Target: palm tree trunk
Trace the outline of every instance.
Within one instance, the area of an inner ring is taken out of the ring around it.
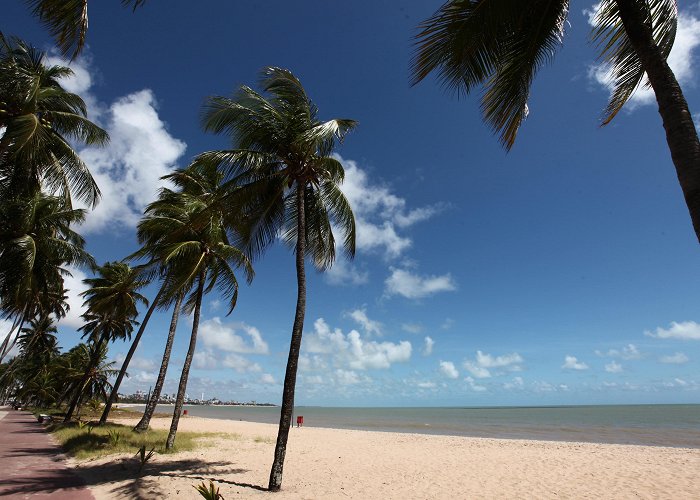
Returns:
[[[17,341],[22,329],[24,323],[26,319],[26,309],[23,313],[18,322],[15,322],[12,327],[0,350],[0,364],[3,360],[12,349]],[[15,328],[17,328],[17,332],[14,337],[11,343],[9,341]]]
[[[101,336],[98,341],[92,353],[84,374],[81,379],[76,392],[71,402],[64,418],[64,423],[68,423],[71,419],[82,398],[83,388],[90,375],[90,371],[95,367],[99,359],[101,348],[105,340],[105,338]]]
[[[118,390],[123,379],[126,373],[126,371],[135,352],[149,320],[157,305],[162,292],[162,289],[155,297],[144,318],[126,356],[106,403],[103,412],[99,421],[99,425],[105,425],[113,404],[116,400],[118,394]]]
[[[19,331],[21,331],[21,325],[24,321],[25,312],[24,314],[24,310],[21,315],[16,318],[13,323],[9,332],[3,342],[0,346],[0,364],[2,361],[14,345],[14,342],[16,342],[17,336],[15,336],[15,340],[9,348],[8,346],[9,342],[15,329],[19,327]]]
[[[147,403],[144,413],[139,423],[135,426],[134,431],[145,431],[149,428],[150,421],[160,398],[160,396],[165,379],[170,358],[181,306],[183,297],[181,294],[177,299],[173,313],[165,348],[159,373],[155,386],[150,398]]]
[[[647,4],[646,0],[616,0],[620,15],[625,31],[645,70],[655,94],[671,155],[697,238],[700,242],[700,143],[690,111],[681,89],[675,77],[654,40],[651,27],[645,23]]]
[[[187,354],[184,363],[180,379],[172,421],[166,443],[166,451],[173,448],[180,416],[184,402],[185,395],[189,372],[193,357],[196,345],[201,306],[206,275],[206,269],[200,274],[193,317],[193,324],[190,342]]]
[[[293,411],[296,379],[298,362],[301,344],[305,313],[306,293],[305,263],[304,259],[306,238],[305,209],[305,186],[298,184],[297,189],[297,238],[295,250],[298,292],[296,310],[283,389],[283,395],[278,433],[273,462],[270,474],[268,489],[272,491],[279,491],[281,487],[286,449]]]

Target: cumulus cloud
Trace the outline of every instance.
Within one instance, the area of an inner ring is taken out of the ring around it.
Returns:
[[[260,377],[259,382],[263,384],[267,384],[271,385],[276,384],[276,381],[272,375],[268,373],[265,373]]]
[[[620,358],[626,360],[631,360],[640,359],[644,356],[634,344],[629,344],[620,350],[616,349],[611,349],[605,352],[598,350],[595,351],[595,354],[601,357]]]
[[[435,342],[431,337],[427,336],[424,339],[424,346],[421,352],[424,356],[428,356],[432,354],[433,349]]]
[[[563,369],[576,370],[586,370],[589,368],[587,364],[578,360],[575,356],[566,355],[564,364],[562,366]]]
[[[358,324],[360,325],[365,333],[369,335],[382,335],[382,325],[379,321],[372,320],[367,316],[366,309],[362,308],[363,309],[358,309],[348,312],[347,316],[354,320]]]
[[[332,267],[323,273],[325,281],[331,285],[344,286],[355,286],[368,283],[369,279],[369,272],[359,269],[355,260],[351,261],[341,257],[335,260]]]
[[[155,96],[151,90],[143,89],[124,96],[109,104],[98,103],[91,91],[93,83],[92,72],[89,59],[81,58],[69,64],[58,58],[49,58],[50,63],[69,65],[75,75],[62,81],[65,88],[80,95],[86,102],[91,112],[90,117],[108,131],[111,142],[104,148],[87,147],[78,152],[88,166],[102,193],[100,204],[87,215],[85,223],[81,227],[81,233],[99,233],[127,227],[134,227],[140,218],[145,206],[156,198],[158,189],[163,185],[162,176],[170,173],[186,148],[185,143],[173,137],[159,116]]]
[[[503,385],[504,389],[508,390],[521,389],[524,387],[524,380],[520,377],[514,377],[511,382],[505,382]]]
[[[658,359],[661,363],[670,364],[684,364],[689,361],[689,357],[682,352],[676,352],[675,354],[662,356]]]
[[[467,377],[463,380],[466,382],[470,389],[476,392],[483,392],[487,390],[488,389],[484,386],[477,384],[473,378],[471,377]]]
[[[410,271],[405,269],[391,268],[391,274],[385,281],[385,294],[388,296],[400,295],[409,299],[418,299],[430,296],[440,292],[455,291],[458,287],[449,273],[444,275],[437,276],[433,275],[427,276],[422,276],[414,274]]]
[[[693,55],[695,50],[700,44],[700,20],[690,13],[685,11],[680,11],[678,18],[678,30],[673,48],[668,58],[669,65],[681,85],[694,84],[696,69]],[[643,83],[630,99],[626,107],[630,111],[640,106],[656,103],[652,88],[646,87]],[[598,84],[612,91],[612,82],[609,68],[603,65],[595,65],[590,68],[589,77]],[[590,25],[594,24],[595,14],[602,4],[598,3],[591,8],[584,11],[588,18]]]
[[[447,361],[439,361],[439,367],[440,373],[446,377],[452,379],[457,379],[459,376],[459,372],[455,366],[453,362]]]
[[[258,363],[253,362],[239,354],[231,353],[225,356],[221,363],[222,367],[230,368],[239,373],[253,372],[255,373],[263,371]]]
[[[411,343],[407,341],[391,342],[379,342],[362,338],[358,331],[352,330],[345,335],[339,328],[332,330],[322,317],[314,321],[314,331],[306,335],[303,348],[305,354],[332,355],[333,362],[337,366],[354,370],[387,369],[394,363],[406,362],[410,359],[412,351]]]
[[[236,323],[224,324],[218,316],[203,322],[200,324],[200,334],[203,344],[209,348],[217,349],[228,352],[250,354],[268,354],[269,350],[268,345],[257,328],[240,322]],[[246,335],[246,340],[241,334]]]
[[[395,258],[399,256],[413,244],[410,237],[400,234],[400,230],[405,229],[419,222],[429,219],[445,208],[440,205],[408,209],[406,200],[394,194],[389,187],[372,183],[367,173],[358,166],[356,162],[337,156],[338,160],[343,164],[345,171],[345,179],[341,188],[352,207],[355,215],[357,227],[357,250],[367,252],[378,251],[383,253],[386,258]]]
[[[659,327],[654,331],[645,331],[645,335],[650,337],[662,339],[696,340],[700,340],[700,325],[694,321],[688,321],[684,322],[671,322],[670,326],[666,329]]]
[[[422,381],[424,382],[419,382],[416,384],[418,388],[425,389],[433,389],[437,387],[437,385],[435,382],[427,381]]]
[[[152,372],[157,369],[160,365],[160,363],[156,363],[156,361],[152,359],[139,357],[140,356],[134,356],[131,360],[129,364],[129,370],[135,369],[136,370],[140,370]],[[118,354],[115,359],[116,363],[120,365],[124,362],[125,358],[125,354]]]
[[[341,385],[351,385],[360,383],[361,379],[359,375],[355,371],[349,370],[337,369],[334,374],[335,376],[335,381]]]
[[[609,363],[605,365],[605,371],[611,373],[621,373],[623,370],[622,365],[613,360]]]
[[[519,371],[523,368],[519,365],[523,362],[523,358],[517,353],[512,353],[501,356],[493,356],[478,350],[474,360],[465,360],[463,365],[475,378],[488,378],[492,376],[491,369],[496,369],[499,375],[503,371]]]

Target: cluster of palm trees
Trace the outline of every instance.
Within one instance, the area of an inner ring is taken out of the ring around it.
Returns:
[[[41,405],[66,405],[65,422],[72,420],[85,403],[96,398],[106,401],[100,423],[106,422],[131,360],[155,309],[174,310],[158,379],[137,430],[146,430],[164,383],[180,312],[193,315],[192,331],[179,382],[167,448],[173,448],[195,350],[203,296],[214,290],[228,302],[230,314],[236,305],[239,288],[236,272],[240,268],[249,284],[253,278],[252,260],[261,257],[267,247],[281,238],[296,254],[298,293],[284,387],[280,426],[269,487],[279,490],[292,411],[306,300],[305,261],[308,257],[320,271],[331,266],[336,256],[336,235],[348,257],[355,253],[355,221],[351,208],[339,187],[344,177],[343,166],[332,154],[336,145],[357,123],[349,119],[318,120],[317,110],[294,75],[285,69],[267,68],[261,73],[260,92],[244,85],[233,97],[209,97],[203,113],[204,130],[231,135],[235,149],[205,152],[195,157],[189,166],[164,177],[174,188],[163,188],[138,225],[139,250],[120,262],[109,262],[99,267],[84,249],[84,241],[71,227],[82,222],[86,211],[71,209],[72,196],[94,206],[100,194],[88,170],[63,136],[69,134],[87,144],[100,144],[108,140],[103,130],[87,120],[85,107],[79,97],[65,91],[57,80],[71,74],[67,67],[45,67],[43,55],[23,42],[3,40],[2,67],[16,69],[15,73],[4,73],[1,93],[4,104],[0,182],[2,202],[0,206],[0,303],[4,316],[13,321],[14,328],[4,337],[3,356],[19,341],[19,354],[1,368],[0,389],[25,403]],[[80,328],[85,342],[62,356],[57,349],[54,323],[64,317],[68,308],[63,280],[69,266],[82,266],[95,272],[95,277],[86,279],[84,325]],[[139,326],[119,372],[105,361],[109,342],[130,339],[135,327]],[[12,102],[27,73],[27,62],[36,73],[35,80],[27,79],[33,102]],[[151,302],[138,291],[155,280],[159,290]],[[139,304],[149,306],[140,325],[137,321]],[[118,375],[113,385],[108,382],[112,374]]]

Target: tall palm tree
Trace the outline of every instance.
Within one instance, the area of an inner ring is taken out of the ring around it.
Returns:
[[[86,105],[78,95],[66,91],[60,84],[60,80],[73,74],[69,68],[61,66],[47,66],[44,53],[18,39],[6,40],[0,32],[0,128],[6,128],[0,140],[0,189],[5,198],[26,197],[34,195],[43,186],[46,191],[71,199],[71,193],[89,206],[94,206],[98,201],[100,192],[87,167],[74,150],[71,141],[92,145],[104,145],[108,140],[107,133],[88,119]]]
[[[416,84],[435,71],[445,86],[459,93],[469,94],[476,87],[483,86],[482,107],[485,121],[499,134],[502,144],[508,149],[513,145],[519,128],[526,116],[531,84],[537,71],[552,59],[563,38],[569,7],[569,0],[532,0],[525,9],[517,0],[449,0],[420,25],[415,56],[412,65],[412,83]],[[678,82],[666,61],[674,42],[677,28],[677,8],[675,0],[602,0],[591,37],[601,50],[600,59],[611,67],[614,89],[604,114],[603,125],[610,122],[641,84],[650,85],[655,93],[668,144],[697,238],[700,240],[700,143],[688,106]]]
[[[80,295],[86,298],[87,312],[81,316],[87,321],[80,329],[83,333],[83,337],[89,337],[92,355],[84,373],[82,386],[89,377],[91,372],[99,361],[98,356],[110,341],[130,338],[138,313],[137,307],[139,303],[148,304],[147,299],[137,291],[148,283],[140,279],[140,275],[137,270],[131,268],[128,264],[121,262],[109,262],[97,269],[98,276],[94,278],[88,278],[83,281],[91,287]],[[81,400],[82,392],[76,392],[66,413],[64,421],[68,422],[72,417],[73,413]]]
[[[283,239],[295,251],[298,290],[295,316],[285,377],[278,435],[268,488],[274,492],[280,489],[287,441],[293,409],[297,366],[302,337],[306,300],[305,257],[309,256],[320,271],[331,266],[335,258],[335,242],[333,227],[343,235],[343,249],[351,258],[355,251],[355,221],[351,208],[338,186],[345,179],[343,166],[332,154],[337,142],[356,126],[356,122],[348,119],[334,119],[323,122],[317,118],[317,109],[306,94],[299,80],[288,70],[271,67],[263,70],[260,86],[265,96],[244,85],[232,98],[213,97],[208,100],[204,115],[204,129],[217,133],[227,132],[232,135],[236,149],[204,153],[197,158],[197,162],[217,166],[242,186],[229,198],[235,214],[243,213],[246,221],[243,237],[248,253],[258,255],[281,234]]]
[[[164,276],[162,294],[163,302],[178,301],[180,297],[189,294],[184,300],[184,311],[193,314],[193,325],[188,348],[180,378],[173,417],[165,449],[173,448],[182,408],[190,369],[196,346],[203,295],[216,287],[222,295],[229,300],[229,314],[234,310],[238,295],[238,282],[233,268],[242,267],[248,282],[252,281],[254,273],[249,260],[240,250],[230,244],[219,194],[223,192],[222,176],[215,168],[195,165],[168,177],[181,189],[176,191],[165,188],[161,190],[158,200],[147,207],[146,215],[139,225],[139,237],[145,246],[134,256],[146,256],[161,269]]]
[[[112,387],[108,380],[117,373],[112,367],[113,363],[107,360],[108,347],[106,343],[100,343],[92,339],[85,343],[81,343],[62,356],[61,363],[57,363],[58,375],[65,385],[63,390],[64,398],[78,399],[80,401],[88,401],[92,399],[103,399],[107,397],[107,391]]]
[[[44,24],[55,39],[59,49],[64,56],[70,55],[73,59],[81,52],[85,44],[88,26],[88,0],[26,0],[33,12]],[[121,0],[124,6],[133,5],[133,9],[145,4],[146,0]]]
[[[17,328],[21,329],[23,323],[33,317],[50,314],[57,318],[64,316],[67,308],[62,278],[70,273],[65,269],[66,265],[95,268],[94,258],[84,250],[85,240],[69,227],[73,224],[80,224],[84,219],[85,211],[71,208],[63,197],[50,196],[39,192],[28,198],[4,199],[0,206],[0,313],[8,318],[14,318]],[[4,343],[5,348],[0,355],[0,361],[11,347],[10,334]]]
[[[224,203],[233,187],[229,184],[221,182],[221,176],[213,169],[187,168],[189,169],[179,169],[165,177],[178,188],[177,192],[167,189],[161,191],[159,199],[147,207],[144,220],[139,224],[137,235],[142,249],[133,254],[132,258],[148,258],[149,262],[144,266],[148,269],[153,269],[164,279],[174,276],[172,270],[161,261],[162,240],[169,235],[162,234],[163,226],[158,223],[158,218],[180,217],[183,199],[189,196],[196,196],[200,201],[204,200],[210,210]],[[181,293],[176,295],[173,312],[158,376],[152,392],[144,410],[143,416],[134,428],[135,431],[146,431],[159,400],[166,376],[180,312],[184,295]],[[200,211],[205,217],[207,212]]]

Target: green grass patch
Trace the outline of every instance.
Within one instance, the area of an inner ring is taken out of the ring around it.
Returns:
[[[151,430],[141,433],[134,432],[130,427],[109,423],[103,426],[85,426],[81,429],[77,423],[64,424],[58,423],[49,426],[48,430],[57,438],[66,453],[78,459],[94,458],[113,454],[126,453],[135,454],[143,445],[148,450],[154,448],[157,453],[166,453],[165,446],[168,430]],[[205,439],[226,436],[222,434],[185,432],[177,432],[175,448],[169,452],[189,451],[198,447],[214,444],[215,439]]]
[[[109,415],[109,419],[132,418],[136,418],[140,419],[143,413],[142,411],[128,408],[117,408],[113,407]],[[35,415],[44,414],[53,416],[55,420],[64,417],[65,413],[65,409],[59,408],[27,408]],[[103,408],[100,408],[96,410],[90,408],[86,405],[81,409],[80,416],[80,420],[99,420],[102,414]],[[154,418],[161,415],[154,414]]]
[[[259,443],[271,444],[275,442],[274,438],[261,436],[257,436],[254,438],[254,442]]]

